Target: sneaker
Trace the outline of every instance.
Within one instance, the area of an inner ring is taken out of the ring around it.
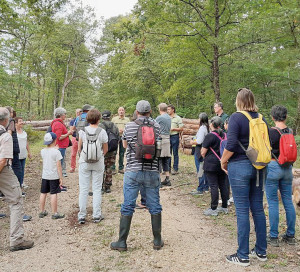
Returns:
[[[174,175],[175,175],[179,174],[178,170],[172,170],[171,174]]]
[[[122,169],[118,171],[118,173],[123,174],[124,174],[124,170]]]
[[[285,234],[281,236],[281,241],[286,243],[290,245],[294,245],[296,244],[296,240],[295,237],[288,236]]]
[[[209,216],[217,216],[218,214],[217,208],[216,210],[212,210],[211,208],[208,209],[203,212],[204,215]]]
[[[67,173],[63,173],[63,175],[62,173],[63,177],[68,177]]]
[[[89,192],[88,194],[89,196],[93,196],[93,192]]]
[[[222,204],[222,200],[220,198],[218,202],[220,204]]]
[[[227,256],[226,257],[226,261],[230,263],[236,264],[242,266],[244,266],[245,267],[250,265],[250,263],[249,259],[243,259],[238,257],[237,253],[235,253],[235,254]]]
[[[171,184],[170,180],[166,178],[162,183],[161,181],[161,187],[164,186],[171,186]]]
[[[29,249],[33,247],[34,243],[33,241],[23,241],[23,242],[15,246],[11,246],[10,249],[10,251],[14,251],[23,250]]]
[[[48,213],[45,209],[45,211],[39,213],[39,218],[43,218],[48,215]]]
[[[79,218],[78,221],[79,224],[85,224],[85,218]]]
[[[218,207],[217,208],[218,213],[221,213],[228,214],[228,208]]]
[[[6,216],[6,214],[4,214],[0,213],[0,219],[7,217]]]
[[[24,189],[25,189],[29,187],[29,186],[24,183],[22,185],[23,190]]]
[[[112,170],[112,175],[115,175],[117,173],[115,169]]]
[[[260,261],[264,262],[267,261],[267,255],[265,254],[260,254],[256,252],[255,248],[254,247],[251,251],[251,256],[256,258]]]
[[[26,193],[24,192],[22,192],[22,197],[25,197],[26,195]]]
[[[0,190],[0,199],[1,199],[6,196],[4,196],[4,195]]]
[[[110,188],[106,188],[105,191],[107,193],[111,193],[111,189]]]
[[[102,221],[103,219],[104,221],[104,217],[100,216],[100,217],[93,218],[93,222],[96,223],[98,223]],[[85,220],[84,219],[84,221],[85,221]]]
[[[267,241],[268,245],[270,245],[274,247],[279,247],[279,239],[277,237],[273,237],[267,236]]]
[[[62,214],[57,213],[53,214],[51,218],[54,219],[61,219],[65,217],[65,215],[63,214]]]
[[[234,200],[232,196],[229,200],[230,203],[234,203]]]
[[[203,195],[203,191],[199,191],[198,190],[190,192],[191,195]]]
[[[32,218],[32,216],[26,215],[24,215],[23,218],[23,222],[30,221]]]
[[[75,171],[76,170],[72,168],[69,172],[70,173],[74,173]]]

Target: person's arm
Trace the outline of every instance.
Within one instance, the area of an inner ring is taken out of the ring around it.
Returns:
[[[78,148],[78,153],[79,157],[82,149],[82,147],[83,141],[82,143],[82,139],[79,135]]]
[[[122,140],[123,146],[125,149],[126,149],[128,145],[127,140]]]
[[[183,126],[184,126],[182,122],[182,119],[180,118],[178,118],[178,120],[177,124],[178,128],[174,128],[170,130],[172,131],[176,131],[180,132],[183,131]]]
[[[201,149],[201,156],[204,158],[207,153],[208,149],[203,147]]]
[[[105,156],[108,151],[108,143],[107,142],[102,144],[102,148],[104,156]]]
[[[63,185],[63,181],[62,170],[61,161],[59,160],[55,163],[57,164],[57,168],[59,176],[59,183],[61,187]]]
[[[7,164],[7,161],[9,161],[5,158],[1,158],[3,159],[0,159],[0,173]]]
[[[223,154],[221,158],[221,169],[227,173],[228,160],[233,156],[234,152],[228,151],[225,147]]]
[[[31,160],[32,156],[30,150],[28,141],[27,140],[26,148],[28,153],[28,156]]]

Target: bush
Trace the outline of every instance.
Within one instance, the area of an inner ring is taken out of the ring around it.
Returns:
[[[36,143],[42,140],[44,136],[45,132],[43,131],[37,131],[33,130],[31,126],[29,125],[27,126],[25,126],[24,129],[26,131],[28,138],[29,143],[32,144]]]

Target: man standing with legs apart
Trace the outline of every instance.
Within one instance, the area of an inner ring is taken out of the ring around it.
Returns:
[[[170,173],[169,162],[171,156],[170,149],[170,139],[171,119],[170,117],[167,113],[167,109],[168,107],[166,103],[162,103],[158,105],[158,107],[160,114],[161,115],[156,118],[156,122],[160,125],[161,131],[162,144],[162,148],[160,156],[160,159],[162,163],[162,167],[164,172],[166,176],[165,180],[160,184],[163,186],[171,186],[171,183],[169,177]]]
[[[13,143],[12,136],[6,132],[6,127],[8,126],[10,114],[8,110],[0,106],[0,188],[1,192],[5,195],[5,201],[9,203],[10,211],[10,250],[13,251],[28,249],[34,246],[34,241],[25,241],[23,237],[24,237],[24,231],[22,219],[23,217],[23,202],[20,185],[17,178],[13,172],[10,165],[11,161],[13,157]]]
[[[112,118],[112,122],[118,127],[119,131],[120,138],[119,143],[119,173],[124,173],[124,166],[123,162],[124,160],[124,156],[126,148],[123,147],[122,139],[121,138],[126,124],[130,121],[129,118],[125,117],[125,110],[123,107],[119,107],[118,112],[118,116],[114,116],[116,117]],[[112,167],[114,174],[115,172],[115,163]]]
[[[180,117],[175,113],[176,111],[174,106],[170,104],[169,106],[168,104],[167,112],[171,118],[171,126],[170,141],[171,155],[173,152],[174,159],[173,166],[173,170],[172,174],[174,175],[178,174],[179,156],[178,157],[179,139],[179,135],[180,133],[183,129],[183,125],[181,117]],[[171,170],[171,157],[169,164]]]
[[[121,208],[120,228],[118,241],[111,243],[111,249],[122,251],[127,251],[127,246],[126,241],[129,233],[132,216],[134,212],[136,200],[139,192],[142,187],[146,190],[146,204],[151,215],[152,231],[154,236],[153,245],[154,249],[159,250],[164,244],[161,238],[161,214],[162,208],[160,204],[159,187],[160,189],[160,178],[158,170],[158,161],[155,153],[156,151],[155,145],[160,132],[159,125],[150,118],[151,107],[148,101],[142,100],[137,103],[136,107],[138,118],[133,122],[129,122],[126,126],[122,137],[124,147],[128,148],[126,154],[127,161],[124,179],[124,202]]]

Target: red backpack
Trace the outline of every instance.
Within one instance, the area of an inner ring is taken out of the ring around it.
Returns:
[[[151,162],[155,159],[156,155],[156,140],[157,136],[155,132],[154,123],[154,122],[147,119],[142,120],[138,119],[139,120],[135,120],[135,123],[139,125],[137,133],[137,141],[135,147],[135,158],[143,162]]]
[[[280,135],[279,148],[279,152],[280,154],[278,158],[273,154],[273,156],[280,165],[284,167],[287,167],[293,164],[297,159],[297,147],[293,133],[291,129],[289,129],[289,133],[285,133],[280,129],[276,127],[271,127],[276,130],[277,130]]]

